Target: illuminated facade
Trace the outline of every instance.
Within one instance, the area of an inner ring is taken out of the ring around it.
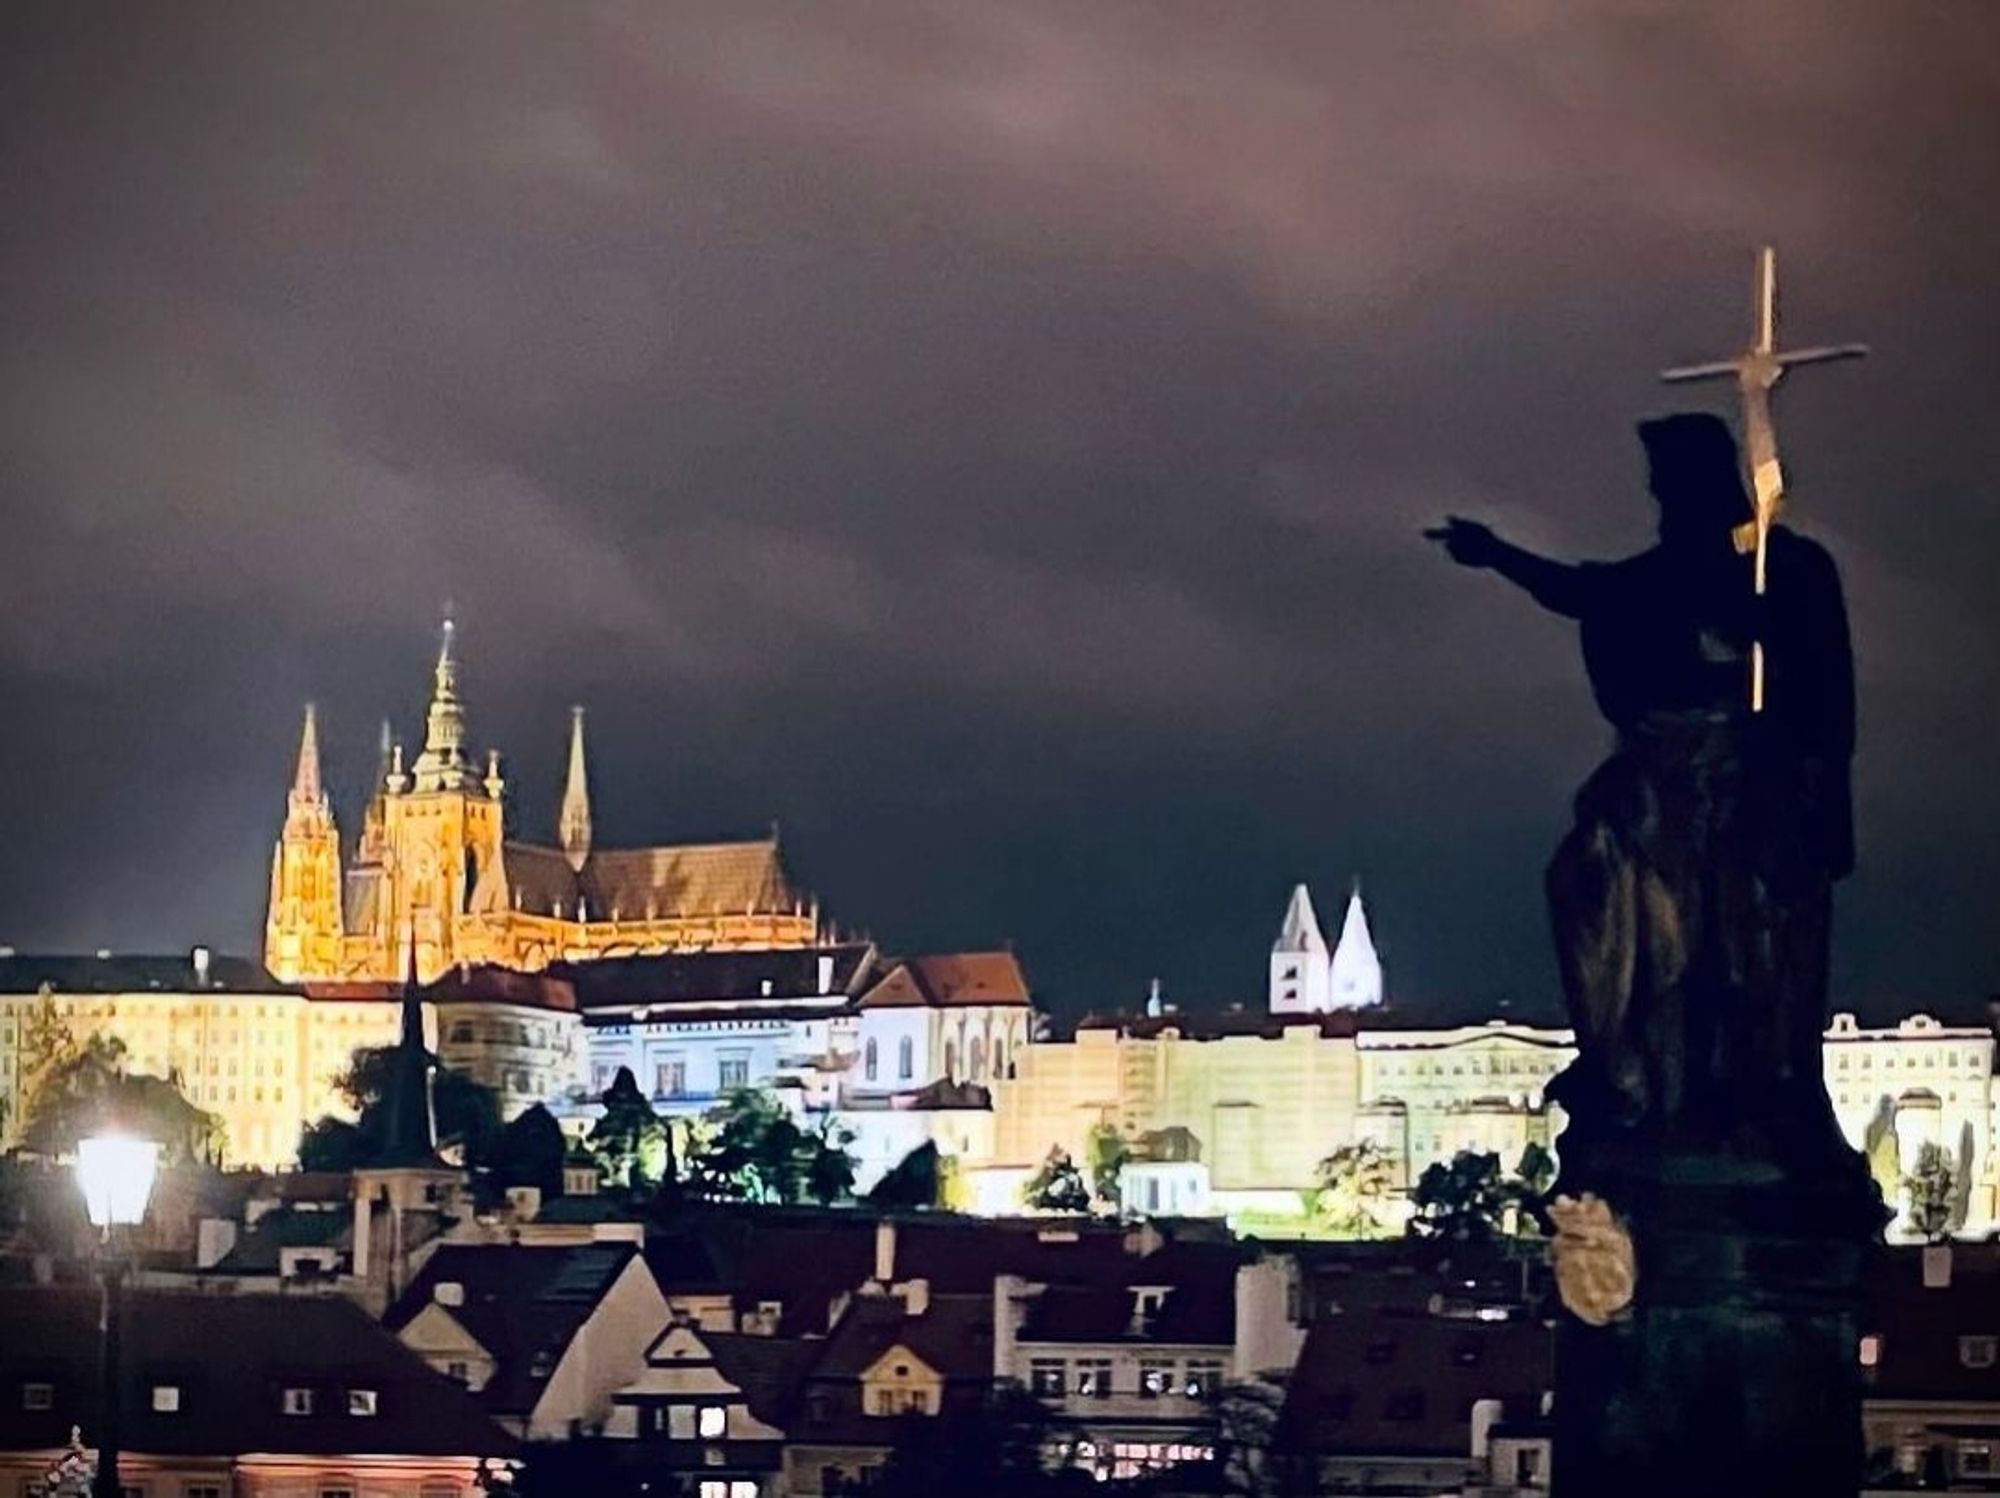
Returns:
[[[188,958],[102,956],[78,958],[0,957],[0,1148],[18,1141],[25,1126],[33,1059],[24,1053],[35,1015],[44,1005],[77,1045],[99,1034],[123,1042],[127,1071],[176,1079],[190,1102],[222,1120],[226,1164],[272,1169],[294,1166],[302,1127],[323,1116],[352,1116],[333,1084],[359,1049],[393,1045],[399,1034],[401,988],[393,985],[297,985],[276,983],[255,964],[195,950]],[[422,1007],[427,1042],[445,1065],[493,1087],[504,1118],[581,1084],[584,1048],[579,1017],[534,980],[513,975],[477,974],[473,980],[450,979],[427,992]]]
[[[782,866],[777,838],[619,850],[597,847],[591,822],[582,714],[573,718],[567,783],[558,821],[560,846],[538,846],[508,836],[498,752],[489,752],[482,768],[470,758],[449,621],[435,667],[423,749],[406,768],[401,747],[386,740],[382,769],[352,850],[345,849],[321,775],[317,721],[309,708],[285,820],[273,857],[265,943],[266,966],[287,982],[401,981],[411,970],[425,983],[451,968],[482,964],[534,972],[556,962],[683,951],[801,947],[814,944],[819,923],[817,909],[793,888]]]

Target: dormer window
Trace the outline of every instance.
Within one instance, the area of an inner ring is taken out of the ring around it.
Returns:
[[[288,1416],[308,1416],[312,1414],[314,1405],[313,1392],[310,1388],[300,1387],[287,1387],[282,1391],[281,1408],[283,1413]]]
[[[2000,1339],[1992,1335],[1963,1335],[1958,1338],[1959,1359],[1963,1367],[1969,1370],[1985,1370],[1993,1368],[1996,1362],[1996,1352],[2000,1352]]]
[[[157,1383],[151,1387],[150,1404],[151,1410],[156,1413],[178,1413],[181,1408],[181,1389],[177,1384]]]
[[[374,1417],[378,1411],[378,1391],[371,1388],[354,1388],[347,1391],[347,1413],[354,1417]]]
[[[53,1385],[45,1382],[28,1382],[21,1386],[22,1394],[21,1407],[28,1411],[45,1411],[53,1408],[54,1396]]]

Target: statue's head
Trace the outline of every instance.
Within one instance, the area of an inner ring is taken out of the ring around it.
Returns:
[[[1660,534],[1668,544],[1714,544],[1754,516],[1743,478],[1736,443],[1725,421],[1708,413],[1682,413],[1640,422],[1637,431],[1648,458],[1650,487],[1660,507]]]

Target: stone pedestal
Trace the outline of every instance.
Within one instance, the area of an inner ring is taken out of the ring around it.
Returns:
[[[1858,1343],[1863,1278],[1885,1215],[1858,1158],[1849,1151],[1806,1180],[1770,1165],[1711,1153],[1649,1154],[1632,1149],[1592,1157],[1588,1188],[1610,1202],[1629,1227],[1638,1277],[1632,1305],[1606,1326],[1592,1327],[1566,1314],[1558,1336],[1555,1454],[1555,1498],[1855,1498],[1863,1472]]]

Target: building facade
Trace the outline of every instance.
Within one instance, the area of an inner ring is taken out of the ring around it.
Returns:
[[[321,1116],[352,1117],[352,1109],[334,1085],[358,1050],[390,1046],[398,1040],[403,989],[397,984],[290,984],[277,982],[256,964],[196,949],[187,958],[102,955],[87,958],[0,955],[0,1147],[19,1142],[26,1127],[38,1058],[36,1032],[53,1026],[73,1046],[101,1037],[122,1042],[126,1071],[174,1080],[191,1103],[221,1120],[223,1159],[229,1165],[281,1170],[295,1164],[301,1129]],[[568,989],[527,976],[482,972],[471,975],[452,973],[422,994],[425,1041],[445,1064],[493,1088],[504,1118],[575,1090],[584,1080],[581,1024]]]
[[[265,965],[285,981],[429,981],[456,965],[489,965],[534,972],[555,962],[660,952],[805,946],[817,939],[819,912],[786,875],[776,838],[628,849],[600,849],[594,838],[581,710],[572,719],[568,778],[557,821],[557,847],[517,840],[508,826],[498,751],[477,764],[470,753],[450,621],[435,666],[422,750],[409,765],[385,730],[380,774],[352,847],[345,845],[322,777],[316,715],[308,708],[284,824],[273,855],[265,943]]]

